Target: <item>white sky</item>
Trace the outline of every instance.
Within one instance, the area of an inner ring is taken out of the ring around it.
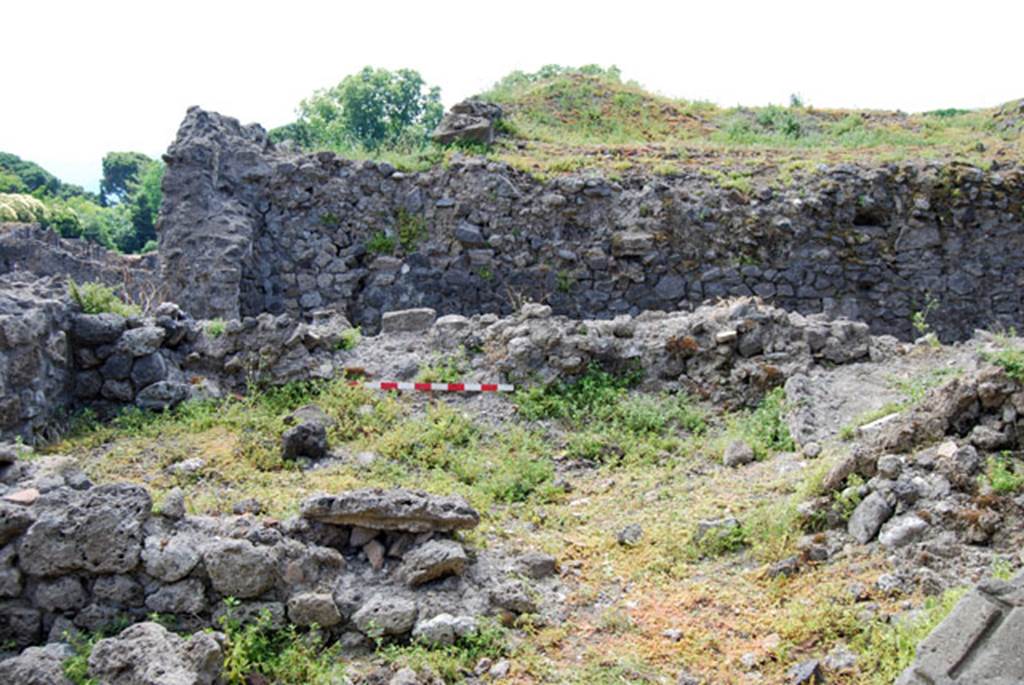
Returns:
[[[162,1],[5,0],[0,11],[0,44],[4,58],[3,95],[0,99],[0,149],[39,163],[63,179],[96,190],[103,153],[112,150],[138,150],[156,157],[170,144],[187,107],[195,104],[271,128],[291,120],[298,100],[366,66],[417,68],[429,83],[441,86],[446,105],[482,90],[513,69],[533,70],[546,63],[619,65],[624,76],[665,95],[712,101],[722,105],[784,103],[794,91],[814,106],[924,110],[947,107],[981,108],[1024,96],[1020,47],[1024,30],[1024,3],[1019,0],[896,0],[800,1],[741,0],[576,2],[522,0],[454,2],[353,2],[184,0]]]

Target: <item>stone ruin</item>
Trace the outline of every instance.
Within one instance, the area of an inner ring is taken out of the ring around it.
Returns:
[[[642,369],[647,389],[680,390],[726,405],[754,405],[767,391],[819,361],[840,364],[889,355],[899,344],[894,338],[871,336],[866,324],[784,312],[753,298],[740,298],[679,313],[648,312],[637,317],[579,321],[554,316],[548,305],[526,305],[514,317],[437,315],[430,309],[388,313],[382,335],[366,338],[354,349],[346,351],[343,341],[353,326],[334,310],[320,310],[308,324],[283,313],[210,323],[191,319],[174,303],[162,303],[149,316],[125,317],[110,313],[89,315],[76,312],[51,281],[15,284],[6,310],[0,297],[0,326],[0,370],[6,363],[8,388],[0,417],[0,439],[20,438],[30,443],[53,434],[74,411],[87,407],[104,419],[129,406],[161,411],[188,399],[220,397],[229,392],[244,392],[251,383],[277,385],[291,381],[335,378],[351,371],[382,380],[410,380],[428,359],[455,351],[480,350],[471,360],[471,376],[484,381],[500,377],[516,381],[547,382],[579,375],[593,364],[612,370]],[[406,341],[406,353],[393,353],[395,339]]]
[[[544,182],[501,163],[463,156],[426,172],[405,173],[386,163],[352,162],[329,152],[299,154],[273,145],[262,128],[193,107],[189,111],[165,157],[164,202],[158,227],[162,281],[193,317],[235,319],[267,312],[304,318],[318,309],[333,308],[367,333],[377,330],[383,312],[425,306],[445,314],[512,314],[524,300],[547,304],[557,313],[580,319],[688,309],[719,298],[756,295],[788,311],[864,320],[875,333],[912,337],[911,314],[928,310],[932,326],[944,340],[969,338],[975,327],[1011,326],[1022,319],[1024,176],[1016,165],[985,170],[953,163],[901,163],[867,167],[848,164],[821,167],[796,187],[759,187],[746,193],[720,187],[698,170],[666,176],[627,176],[617,180],[591,175],[568,175]]]
[[[160,411],[190,398],[216,397],[257,384],[336,378],[355,370],[371,378],[409,380],[429,355],[466,353],[468,380],[551,381],[576,376],[591,366],[641,370],[644,389],[685,391],[725,406],[749,405],[814,365],[884,359],[902,347],[896,337],[911,336],[910,315],[939,303],[932,323],[944,339],[964,338],[976,327],[1020,321],[1022,177],[1018,168],[983,170],[934,163],[821,169],[810,192],[765,188],[748,195],[717,187],[700,175],[612,180],[572,175],[543,183],[502,164],[458,156],[446,167],[409,175],[384,164],[349,162],[327,152],[303,156],[272,145],[261,128],[192,108],[168,153],[158,257],[122,258],[29,226],[0,227],[0,440],[48,440],[80,408],[108,417],[129,406]],[[230,596],[240,621],[265,610],[276,623],[315,624],[354,649],[381,635],[446,644],[476,629],[481,616],[557,618],[561,590],[553,558],[535,553],[517,556],[465,548],[456,534],[479,520],[465,502],[407,491],[358,491],[313,497],[288,521],[186,516],[179,492],[154,513],[149,494],[138,485],[94,485],[62,458],[21,461],[18,447],[0,448],[0,639],[27,649],[0,665],[0,681],[61,683],[65,646],[30,646],[129,620],[136,625],[96,646],[88,666],[102,682],[140,682],[139,664],[151,663],[187,682],[214,683],[224,654],[217,632],[181,638],[144,618],[157,611],[183,629],[218,628]],[[825,491],[842,491],[856,473],[860,503],[845,528],[803,543],[801,560],[822,560],[851,539],[890,549],[904,569],[889,580],[933,591],[949,583],[942,548],[989,539],[1020,512],[997,500],[980,500],[971,487],[987,453],[1018,444],[1024,389],[991,367],[946,385],[913,412],[891,419],[826,476]],[[925,644],[905,684],[1021,681],[1021,668],[994,669],[987,650],[999,648],[1018,614],[1017,584],[982,586]],[[68,300],[65,279],[105,281],[148,307],[143,316],[85,315]],[[470,102],[448,119],[449,134],[488,139],[501,113]],[[316,458],[316,434],[301,417],[284,446],[297,458]],[[804,505],[808,519],[835,525],[829,497]],[[354,325],[376,335],[346,350]],[[969,632],[955,660],[944,645]]]
[[[33,462],[18,461],[13,453],[3,452],[0,474],[0,641],[22,648],[45,642],[60,642],[77,631],[99,631],[127,623],[142,622],[155,611],[178,630],[222,629],[222,616],[245,623],[265,613],[273,625],[316,626],[351,650],[370,648],[375,638],[413,638],[439,646],[476,632],[480,618],[489,615],[506,622],[527,611],[541,621],[557,619],[561,592],[554,558],[536,552],[512,557],[489,550],[468,551],[452,534],[477,526],[480,515],[461,499],[403,490],[361,490],[311,497],[302,504],[300,515],[283,521],[259,519],[250,514],[228,517],[187,516],[181,490],[170,492],[155,514],[149,492],[134,484],[94,485],[64,457],[52,457]],[[143,622],[110,641],[119,648],[94,650],[89,673],[103,682],[144,682],[118,672],[128,668],[138,676],[152,662],[182,651],[174,648],[162,656],[147,649],[143,655],[124,646],[150,630]],[[0,664],[0,681],[20,682],[15,675],[49,658],[47,650],[32,650]],[[220,648],[214,639],[203,643],[203,659],[191,671],[219,673]],[[183,641],[161,632],[156,642]],[[193,673],[189,682],[209,682]]]

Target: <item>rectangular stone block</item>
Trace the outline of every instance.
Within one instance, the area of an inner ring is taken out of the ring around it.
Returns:
[[[918,646],[916,672],[935,682],[948,682],[953,668],[961,662],[990,624],[999,619],[1001,612],[1000,608],[975,589],[958,603],[951,614]]]

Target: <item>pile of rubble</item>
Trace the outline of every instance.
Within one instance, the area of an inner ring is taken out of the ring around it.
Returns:
[[[886,578],[886,583],[909,590],[918,585],[930,595],[962,583],[965,572],[982,576],[1001,555],[1015,554],[1024,538],[1024,494],[996,491],[985,475],[992,462],[1005,459],[1012,472],[1024,436],[1024,385],[998,366],[986,364],[931,391],[918,406],[880,420],[850,452],[839,459],[824,478],[821,496],[801,506],[807,520],[826,527],[845,526],[845,533],[860,545],[876,541],[891,554],[899,572]],[[856,504],[847,521],[839,501]]]

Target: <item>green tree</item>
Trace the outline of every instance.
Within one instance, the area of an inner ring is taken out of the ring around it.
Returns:
[[[100,185],[100,201],[104,206],[125,201],[138,183],[144,171],[149,165],[153,164],[153,160],[143,153],[130,152],[109,152],[102,159],[102,177]]]
[[[63,198],[82,196],[96,199],[92,194],[88,193],[80,186],[63,183],[56,177],[35,163],[21,158],[11,153],[0,152],[0,192],[23,193],[29,193],[40,198],[56,197]]]
[[[21,178],[14,174],[0,169],[0,193],[13,193],[20,194],[28,192],[28,188]]]
[[[141,172],[138,182],[132,185],[128,204],[133,231],[126,239],[118,242],[118,247],[124,252],[142,252],[148,243],[156,240],[155,226],[162,200],[161,184],[165,169],[164,164],[158,160],[149,163]]]
[[[404,142],[423,144],[443,114],[439,88],[427,86],[418,72],[408,69],[393,71],[367,67],[358,73],[348,76],[334,87],[318,91],[300,103],[297,122],[273,131],[271,137],[277,140],[289,139],[304,147],[344,148],[359,145],[371,150]]]

